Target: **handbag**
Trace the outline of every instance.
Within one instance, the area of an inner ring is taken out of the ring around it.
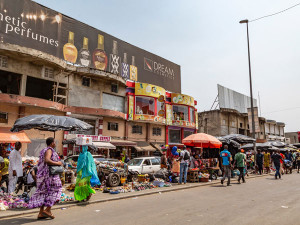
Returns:
[[[49,166],[49,171],[50,175],[59,175],[63,173],[64,172],[64,168],[61,166]]]

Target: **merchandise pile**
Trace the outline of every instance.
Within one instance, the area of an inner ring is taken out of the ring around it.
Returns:
[[[209,178],[210,175],[207,173],[203,173],[199,172],[199,178]]]
[[[61,196],[60,203],[74,201],[74,197],[69,196],[64,193],[62,193]]]
[[[3,192],[4,191],[0,191],[0,211],[4,211],[8,209],[12,209],[19,208],[17,209],[23,208],[27,208],[28,206],[27,202],[29,201],[29,197],[28,197],[27,193],[24,193],[23,195],[15,197]]]

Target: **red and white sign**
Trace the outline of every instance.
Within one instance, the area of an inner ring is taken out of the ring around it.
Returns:
[[[67,141],[68,139],[81,138],[79,137],[84,138],[90,138],[93,140],[91,141],[105,142],[109,142],[111,141],[111,137],[109,136],[102,136],[92,135],[76,134],[67,134],[66,137]]]

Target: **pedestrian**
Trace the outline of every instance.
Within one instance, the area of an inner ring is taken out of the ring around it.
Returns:
[[[8,193],[12,194],[15,190],[18,179],[18,178],[23,176],[22,159],[21,155],[20,150],[22,146],[20,142],[16,142],[15,145],[15,147],[11,152],[9,156],[9,180]]]
[[[280,180],[281,178],[281,166],[282,156],[280,154],[279,150],[274,154],[273,154],[271,158],[274,164],[276,171],[275,176],[275,178],[276,180],[278,176]]]
[[[190,160],[190,154],[186,148],[185,145],[183,149],[180,153],[180,156],[178,160],[179,162],[180,160],[180,173],[179,184],[182,184],[183,177],[184,175],[184,184],[186,184],[187,180],[187,176],[188,168]]]
[[[296,155],[297,171],[297,173],[299,173],[300,167],[300,154],[299,151]]]
[[[236,165],[240,173],[239,176],[238,181],[239,185],[240,183],[241,178],[244,184],[245,183],[244,170],[245,165],[246,161],[246,155],[241,152],[241,150],[238,150],[238,152],[235,156],[235,158],[234,156],[235,161],[234,165]]]
[[[37,172],[36,176],[37,190],[30,199],[28,206],[28,208],[35,208],[39,207],[40,209],[37,219],[44,219],[48,217],[53,219],[55,218],[51,211],[51,207],[56,204],[60,200],[62,191],[62,186],[59,174],[51,176],[49,166],[63,166],[62,162],[61,162],[58,153],[53,149],[56,147],[55,142],[55,138],[49,137],[46,141],[47,147],[43,149],[40,153]],[[46,209],[43,208],[46,207]]]
[[[271,157],[269,152],[265,152],[264,155],[264,166],[266,169],[266,170],[267,175],[270,171],[270,163]]]
[[[260,175],[262,175],[263,169],[263,161],[264,157],[260,150],[258,150],[256,156],[256,162],[258,167],[258,171]]]
[[[284,175],[284,170],[283,161],[285,158],[284,154],[280,152],[279,153],[281,157],[280,162],[280,171],[281,175]]]
[[[291,161],[292,162],[293,161],[292,158],[292,153],[288,150],[285,154],[285,159]]]
[[[222,159],[222,163],[224,171],[223,178],[221,180],[221,184],[223,184],[225,179],[226,179],[226,176],[228,180],[227,185],[228,186],[230,186],[231,170],[230,161],[231,163],[232,158],[231,154],[228,150],[228,145],[224,145],[224,149],[225,150],[221,151],[220,155]]]
[[[130,159],[128,155],[126,153],[124,162],[127,163],[131,160]]]
[[[87,201],[91,198],[92,194],[93,194],[97,193],[90,187],[92,186],[93,187],[97,185],[101,185],[98,177],[95,163],[93,157],[89,151],[88,153],[88,146],[85,145],[81,147],[81,152],[78,159],[77,168],[77,175],[75,188],[74,192],[74,196],[75,200],[80,201],[87,200]]]
[[[161,160],[161,169],[164,168],[168,169],[166,168],[168,168],[167,162],[166,153],[165,150],[163,153],[162,151]]]
[[[0,156],[0,188],[2,187],[3,189],[4,191],[4,188],[2,186],[4,182],[5,184],[6,182],[6,188],[5,192],[9,191],[8,190],[9,172],[8,173],[9,165],[9,160],[7,158],[3,157]],[[4,153],[3,155],[5,155]]]

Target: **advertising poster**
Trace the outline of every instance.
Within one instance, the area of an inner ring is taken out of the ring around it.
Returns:
[[[194,102],[194,98],[190,96],[176,93],[171,93],[171,102],[175,104],[180,104],[184,105],[193,106],[193,107],[195,106]]]
[[[165,118],[159,116],[147,115],[134,115],[134,120],[137,121],[139,120],[144,121],[149,121],[161,123],[165,123],[166,119],[165,121]]]
[[[128,120],[133,120],[134,112],[134,97],[132,96],[128,96],[128,102],[129,100],[128,107]]]
[[[166,104],[166,118],[167,122],[166,120],[167,125],[172,125],[172,120],[173,116],[172,111],[172,105]]]
[[[198,131],[198,114],[196,110],[195,112],[195,118],[196,128]]]
[[[143,83],[136,82],[135,85],[135,95],[149,96],[153,97],[158,98],[161,96],[165,96],[166,91],[165,90],[164,88],[157,86],[151,84]]]
[[[1,43],[6,44],[11,44],[34,49],[66,61],[69,63],[79,67],[87,67],[112,73],[122,77],[126,79],[159,85],[170,91],[181,93],[181,77],[180,66],[165,59],[135,46],[81,22],[34,2],[30,0],[0,0],[0,21]],[[101,13],[98,15],[93,15],[100,17],[96,20],[101,21]]]

